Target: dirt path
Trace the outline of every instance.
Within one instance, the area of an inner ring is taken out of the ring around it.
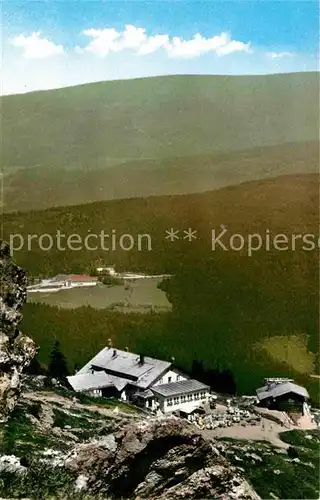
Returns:
[[[219,428],[212,430],[202,430],[201,432],[207,437],[226,437],[236,439],[252,440],[261,441],[266,441],[277,447],[286,449],[290,446],[279,438],[279,433],[286,430],[284,427],[269,420],[262,418],[260,425],[249,425],[243,426],[239,425],[223,428]]]

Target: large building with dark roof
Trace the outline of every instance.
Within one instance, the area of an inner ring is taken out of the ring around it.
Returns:
[[[150,409],[159,409],[164,412],[187,409],[191,403],[195,407],[208,400],[210,388],[199,382],[191,379],[173,366],[173,363],[109,347],[105,347],[81,369],[74,375],[68,377],[68,382],[75,391],[88,393],[95,396],[116,397],[126,401],[130,401]]]

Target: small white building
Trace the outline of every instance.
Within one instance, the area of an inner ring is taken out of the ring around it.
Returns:
[[[68,377],[68,381],[75,391],[88,393],[94,396],[109,397],[116,397],[125,401],[129,401],[146,408],[153,410],[160,410],[165,413],[187,408],[199,406],[208,401],[210,387],[191,379],[173,366],[171,362],[156,359],[106,346],[80,370],[74,375]]]

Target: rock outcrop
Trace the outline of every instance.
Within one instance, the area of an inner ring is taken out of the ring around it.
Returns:
[[[89,492],[107,498],[124,498],[169,500],[205,498],[210,499],[255,499],[259,498],[252,488],[220,453],[214,442],[205,439],[190,423],[174,417],[170,418],[163,417],[142,420],[128,424],[120,431],[99,442],[79,445],[70,454],[65,463],[66,467],[79,475]]]
[[[36,347],[33,341],[28,337],[21,334],[18,328],[19,323],[22,317],[21,310],[27,296],[26,287],[27,283],[24,271],[13,263],[11,258],[9,246],[0,239],[0,420],[4,421],[15,405],[19,396],[21,387],[21,375],[22,371],[30,362],[36,353]]]

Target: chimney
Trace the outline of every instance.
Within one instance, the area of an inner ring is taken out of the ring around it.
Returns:
[[[127,345],[125,348],[126,353],[127,352],[129,352],[129,349]]]
[[[117,355],[117,350],[115,349],[113,349],[113,357],[116,357]]]
[[[171,360],[172,364],[176,363],[175,362],[175,357],[173,356],[172,355]]]
[[[139,364],[142,365],[144,364],[145,360],[144,355],[140,354]]]
[[[112,348],[112,340],[110,337],[108,340],[108,348]]]

